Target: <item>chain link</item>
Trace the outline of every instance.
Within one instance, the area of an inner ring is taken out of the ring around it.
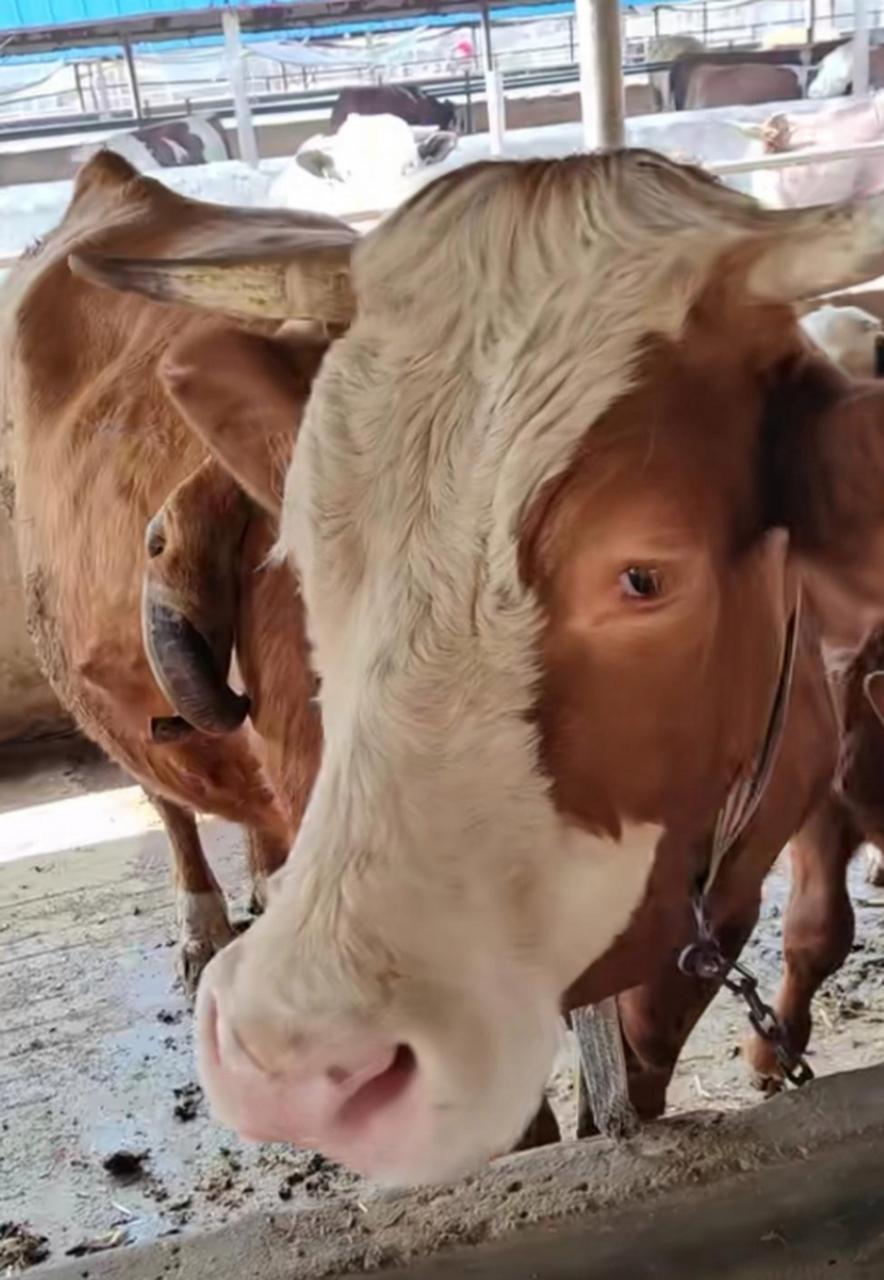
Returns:
[[[748,967],[738,961],[730,961],[724,956],[712,930],[706,911],[704,899],[701,895],[693,901],[698,940],[684,948],[679,957],[679,967],[684,974],[704,980],[716,981],[743,1000],[747,1007],[748,1020],[757,1034],[772,1045],[779,1066],[784,1076],[794,1085],[800,1087],[814,1078],[812,1068],[803,1056],[794,1052],[790,1045],[788,1031],[772,1007],[760,997],[757,977]]]

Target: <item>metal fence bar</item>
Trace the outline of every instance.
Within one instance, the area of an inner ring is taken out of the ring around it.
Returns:
[[[738,160],[716,161],[703,162],[705,168],[717,175],[726,176],[767,169],[773,170],[815,163],[822,163],[884,153],[884,140],[874,142],[857,144],[843,148],[817,149],[778,153],[764,156],[748,157]]]

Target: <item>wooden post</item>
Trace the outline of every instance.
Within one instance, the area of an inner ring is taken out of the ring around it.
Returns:
[[[622,147],[625,140],[621,18],[619,0],[575,0],[579,39],[580,85],[584,141],[588,149]]]
[[[134,113],[136,121],[140,124],[142,120],[142,110],[135,63],[131,43],[127,35],[124,40],[123,48],[127,68]]]
[[[258,168],[258,150],[248,97],[243,59],[239,15],[234,9],[225,9],[221,15],[226,49],[228,72],[234,103],[240,154],[240,158],[254,168]]]

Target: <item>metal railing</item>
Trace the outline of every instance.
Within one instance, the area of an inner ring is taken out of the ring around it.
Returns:
[[[352,62],[305,67],[292,66],[261,55],[259,45],[251,45],[247,68],[250,100],[256,113],[272,103],[276,109],[307,110],[302,104],[313,92],[330,94],[350,83],[414,83],[432,88],[436,83],[482,73],[477,58],[456,70],[438,49],[423,59],[410,50],[399,63],[373,61],[367,49],[364,63]],[[758,49],[763,38],[800,26],[788,0],[783,0],[786,15],[763,13],[757,0],[694,0],[689,4],[657,4],[624,13],[624,41],[627,69],[633,70],[646,60],[648,42],[662,36],[695,35],[710,51],[733,48]],[[72,63],[75,84],[60,93],[6,95],[0,102],[0,130],[17,134],[54,127],[86,126],[95,119],[139,119],[123,51],[115,55]],[[159,83],[149,75],[139,82],[145,117],[180,114],[194,107],[232,110],[232,98],[219,83],[196,73],[190,79]],[[495,52],[495,67],[506,74],[524,72],[537,74],[544,68],[572,67],[576,79],[576,36],[573,18],[546,19],[548,42]],[[819,24],[846,37],[853,30],[854,0],[808,0],[794,9],[810,14],[811,4]],[[884,7],[880,0],[868,8],[871,27],[884,25]],[[814,18],[811,14],[804,29],[808,39],[812,38]],[[467,23],[463,26],[474,34],[474,47],[479,45],[477,30]],[[559,32],[549,34],[548,27],[559,25]],[[268,69],[275,61],[278,71]]]

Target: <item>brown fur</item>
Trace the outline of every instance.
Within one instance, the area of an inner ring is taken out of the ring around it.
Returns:
[[[194,204],[137,175],[124,160],[105,152],[82,169],[67,217],[34,258],[21,265],[6,290],[4,311],[4,417],[16,494],[15,527],[26,591],[29,627],[42,665],[57,694],[85,731],[169,808],[160,811],[183,831],[176,808],[217,814],[246,826],[258,882],[283,861],[301,815],[304,781],[295,763],[285,770],[292,791],[278,789],[283,771],[266,761],[259,733],[250,725],[224,739],[196,733],[174,742],[152,742],[150,719],[172,714],[151,675],[141,640],[140,601],[145,568],[144,540],[147,523],[185,481],[187,505],[208,453],[171,402],[158,369],[171,344],[209,334],[219,327],[213,318],[105,291],[69,274],[68,254],[87,246],[125,255],[236,251],[237,243],[252,248],[262,235],[278,243],[296,221],[291,215],[222,210]],[[216,517],[223,490],[228,489],[210,547],[195,554],[191,526],[174,524],[175,501],[169,505],[165,561],[181,589],[175,556],[203,581],[209,572],[217,592],[233,591],[230,574],[242,573],[245,624],[239,626],[243,665],[251,674],[252,628],[263,646],[273,615],[297,612],[284,569],[258,575],[270,540],[265,517],[252,508],[236,517],[244,498],[223,472],[202,494]],[[214,892],[195,831],[173,840],[177,883],[194,892]],[[296,756],[300,729],[313,723],[305,699],[283,738]],[[273,719],[272,698],[261,690],[261,719]],[[287,665],[298,658],[296,645],[286,653]],[[259,525],[246,533],[242,515]],[[319,362],[314,351],[306,360],[314,370]],[[308,384],[296,371],[303,398]]]
[[[742,653],[757,672],[765,642],[744,602],[753,597],[736,580],[717,654],[696,654],[690,633],[669,653],[611,653],[596,676],[568,622],[586,615],[580,584],[592,591],[587,561],[575,559],[592,521],[603,520],[607,491],[622,510],[622,477],[630,475],[637,526],[662,478],[670,491],[684,488],[679,514],[713,536],[725,508],[737,513],[737,528],[718,545],[750,541],[758,496],[734,468],[733,439],[746,420],[752,361],[730,378],[713,356],[714,334],[704,335],[702,305],[677,354],[662,347],[646,357],[647,388],[622,398],[565,478],[535,506],[523,538],[523,569],[538,588],[548,621],[540,718],[547,764],[559,807],[591,829],[616,829],[617,814],[640,822],[666,812],[674,774],[697,770],[689,790],[700,807],[724,772],[759,737],[763,708],[744,701],[745,722],[728,724],[724,758],[719,728],[698,728],[707,710],[685,703],[677,663],[708,661],[712,671],[738,680]],[[800,379],[788,378],[766,412],[780,443],[771,455],[780,520],[798,531],[797,543],[820,567],[833,552],[836,571],[806,568],[804,616],[790,710],[776,768],[758,815],[724,862],[708,906],[725,955],[737,959],[757,920],[764,877],[790,839],[794,883],[784,925],[785,976],[776,1004],[795,1052],[803,1052],[810,1035],[812,998],[821,983],[843,963],[853,939],[853,917],[846,889],[846,867],[863,839],[882,840],[884,821],[880,813],[881,721],[861,689],[861,676],[884,667],[881,632],[874,634],[850,670],[845,699],[845,754],[837,777],[839,727],[821,653],[820,616],[829,631],[859,633],[863,600],[880,599],[875,541],[882,511],[874,480],[880,448],[881,394],[859,388],[845,403],[843,382],[826,367],[800,365]],[[688,896],[708,861],[712,822],[697,841],[698,813],[671,812],[644,900],[625,934],[566,994],[566,1009],[618,995],[633,1100],[644,1119],[662,1114],[669,1080],[689,1032],[719,987],[681,974],[677,954],[696,934]],[[752,1035],[745,1052],[760,1085],[779,1084],[781,1070],[768,1043]],[[757,314],[755,341],[776,350],[776,316]],[[640,708],[651,733],[666,739],[637,753],[634,708]],[[830,454],[826,487],[801,462]],[[700,403],[717,430],[698,438],[692,408]],[[746,680],[745,690],[770,697],[771,675],[766,684]],[[701,761],[689,744],[699,736],[711,746]],[[636,754],[659,765],[658,772],[634,769]],[[585,732],[593,714],[605,725],[604,735]],[[676,663],[661,683],[660,663]],[[671,704],[661,705],[661,686],[671,691]],[[867,472],[858,465],[859,452],[872,463]],[[583,1112],[582,1131],[591,1132],[591,1119]]]
[[[783,66],[749,63],[725,66],[717,66],[702,62],[690,65],[683,102],[679,104],[683,109],[690,110],[791,100],[801,98],[802,94],[800,82],[793,70]]]

